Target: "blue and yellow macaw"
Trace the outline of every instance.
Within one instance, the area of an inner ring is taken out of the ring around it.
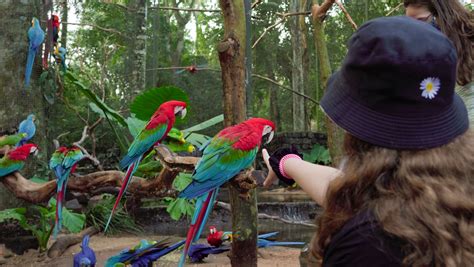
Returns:
[[[65,48],[61,47],[58,44],[55,49],[53,53],[53,55],[57,63],[60,64],[63,72],[66,72],[67,69],[66,64],[66,52],[67,52]]]
[[[268,134],[270,135],[268,142],[270,142],[275,128],[274,123],[268,120],[260,118],[252,118],[237,125],[226,128],[217,134],[207,145],[204,149],[202,158],[198,163],[192,176],[193,180],[178,196],[189,199],[197,197],[196,205],[186,242],[179,264],[179,266],[183,266],[189,248],[192,243],[198,240],[201,234],[216,199],[220,187],[243,170],[251,166],[261,145],[262,137]]]
[[[84,155],[81,150],[77,147],[73,147],[69,149],[65,147],[59,147],[53,154],[50,160],[49,166],[54,172],[56,176],[57,180],[57,198],[56,213],[54,233],[54,237],[56,237],[62,227],[62,209],[66,192],[68,178],[75,170],[79,161],[83,159]]]
[[[25,74],[25,87],[29,87],[32,70],[36,53],[41,50],[41,45],[44,41],[45,35],[44,31],[41,29],[40,24],[37,18],[32,18],[32,26],[28,29],[29,47],[26,69]]]
[[[21,141],[15,146],[20,146],[24,144],[28,141],[34,136],[36,131],[36,127],[34,122],[35,118],[35,114],[29,114],[28,117],[19,124],[18,133],[26,133],[26,137],[22,138]]]
[[[172,100],[161,104],[150,120],[142,130],[138,134],[130,146],[126,155],[120,162],[120,169],[127,169],[125,177],[123,181],[122,186],[117,197],[108,220],[106,224],[104,232],[106,232],[116,209],[133,176],[133,174],[136,170],[142,158],[146,154],[152,149],[154,145],[162,141],[171,129],[175,121],[175,116],[180,115],[183,119],[186,114],[186,102]]]

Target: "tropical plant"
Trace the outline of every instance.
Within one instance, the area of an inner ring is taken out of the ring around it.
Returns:
[[[102,199],[87,209],[86,214],[86,221],[87,225],[93,226],[99,229],[103,229],[104,228],[113,206],[116,198],[109,194],[103,194]],[[122,208],[118,208],[113,216],[107,232],[107,233],[112,234],[122,233],[125,232],[134,234],[138,234],[143,232],[141,227],[135,223],[133,219],[128,213],[127,211]]]
[[[315,144],[312,149],[308,152],[304,152],[303,155],[303,159],[306,161],[314,163],[321,163],[327,165],[331,163],[331,158],[329,152],[329,150],[325,147],[321,145],[317,144]]]
[[[4,210],[0,212],[0,223],[10,219],[18,221],[21,227],[28,231],[31,231],[38,241],[40,252],[47,250],[47,244],[53,230],[56,208],[56,201],[52,198],[47,206],[34,205],[27,208],[24,207]],[[86,215],[73,212],[63,207],[62,214],[63,218],[62,225],[68,230],[73,233],[78,233],[83,229]]]

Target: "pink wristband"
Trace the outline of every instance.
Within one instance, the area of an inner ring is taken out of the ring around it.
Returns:
[[[281,159],[279,163],[279,170],[282,176],[288,179],[293,179],[287,175],[283,167],[286,160],[292,158],[300,159],[301,161],[301,157],[295,154],[288,154],[281,158]]]

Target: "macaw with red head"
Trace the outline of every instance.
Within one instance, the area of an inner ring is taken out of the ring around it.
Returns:
[[[161,104],[144,128],[139,132],[130,146],[127,154],[120,162],[120,169],[127,169],[122,185],[104,230],[106,232],[115,211],[133,176],[133,174],[136,170],[142,158],[146,154],[157,144],[164,140],[175,123],[176,115],[178,115],[184,118],[186,114],[186,103],[181,101],[172,100]]]
[[[52,19],[53,33],[52,38],[53,36],[53,44],[55,47],[58,41],[59,35],[59,29],[60,25],[59,18],[57,15],[52,15]]]
[[[231,242],[232,240],[232,232],[228,232],[218,231],[216,227],[215,226],[211,226],[210,229],[209,234],[207,237],[208,244],[213,245],[211,246],[217,247],[221,246],[223,243],[223,242],[227,241]]]
[[[34,144],[25,144],[18,147],[13,150],[9,151],[5,156],[0,159],[0,177],[2,177],[17,171],[21,170],[24,166],[26,160],[30,154],[36,155],[38,151],[38,147]]]
[[[81,150],[77,147],[74,146],[69,149],[65,147],[59,147],[53,154],[50,160],[49,166],[54,172],[56,176],[57,182],[57,198],[55,224],[54,233],[54,237],[56,237],[62,227],[62,209],[66,193],[67,183],[69,177],[75,170],[79,161],[85,157]]]
[[[214,137],[204,149],[202,157],[198,163],[192,176],[193,180],[184,190],[180,192],[179,197],[190,199],[197,198],[195,210],[187,237],[186,243],[178,266],[183,266],[188,250],[191,244],[199,239],[208,217],[216,199],[220,187],[243,170],[251,166],[255,159],[262,142],[264,136],[269,135],[267,143],[271,141],[275,130],[275,126],[273,122],[262,118],[252,118],[237,125],[225,128]]]

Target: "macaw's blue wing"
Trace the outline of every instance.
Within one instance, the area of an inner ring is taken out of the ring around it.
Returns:
[[[144,128],[135,138],[128,150],[127,154],[120,162],[120,167],[122,170],[125,169],[133,163],[138,157],[142,157],[145,153],[151,149],[155,143],[163,138],[166,132],[168,125],[168,121],[165,121],[165,123],[162,123],[156,127],[152,129],[148,129]]]
[[[175,250],[181,246],[185,243],[185,239],[170,246],[167,246],[169,245],[157,247],[155,246],[149,249],[136,258],[132,261],[132,267],[152,266],[151,265],[152,263],[156,261],[160,258],[166,255]]]
[[[247,151],[232,148],[233,143],[227,140],[223,140],[222,138],[215,137],[204,150],[201,160],[199,161],[193,174],[193,180],[191,184],[187,186],[184,190],[180,192],[179,197],[188,198],[194,198],[212,190],[213,189],[219,187],[243,170],[251,166],[252,163],[255,159],[258,149],[258,147]]]
[[[226,245],[218,247],[211,246],[206,244],[193,244],[189,249],[188,255],[193,263],[202,262],[202,260],[211,254],[219,254],[228,251],[230,251],[230,246]]]

